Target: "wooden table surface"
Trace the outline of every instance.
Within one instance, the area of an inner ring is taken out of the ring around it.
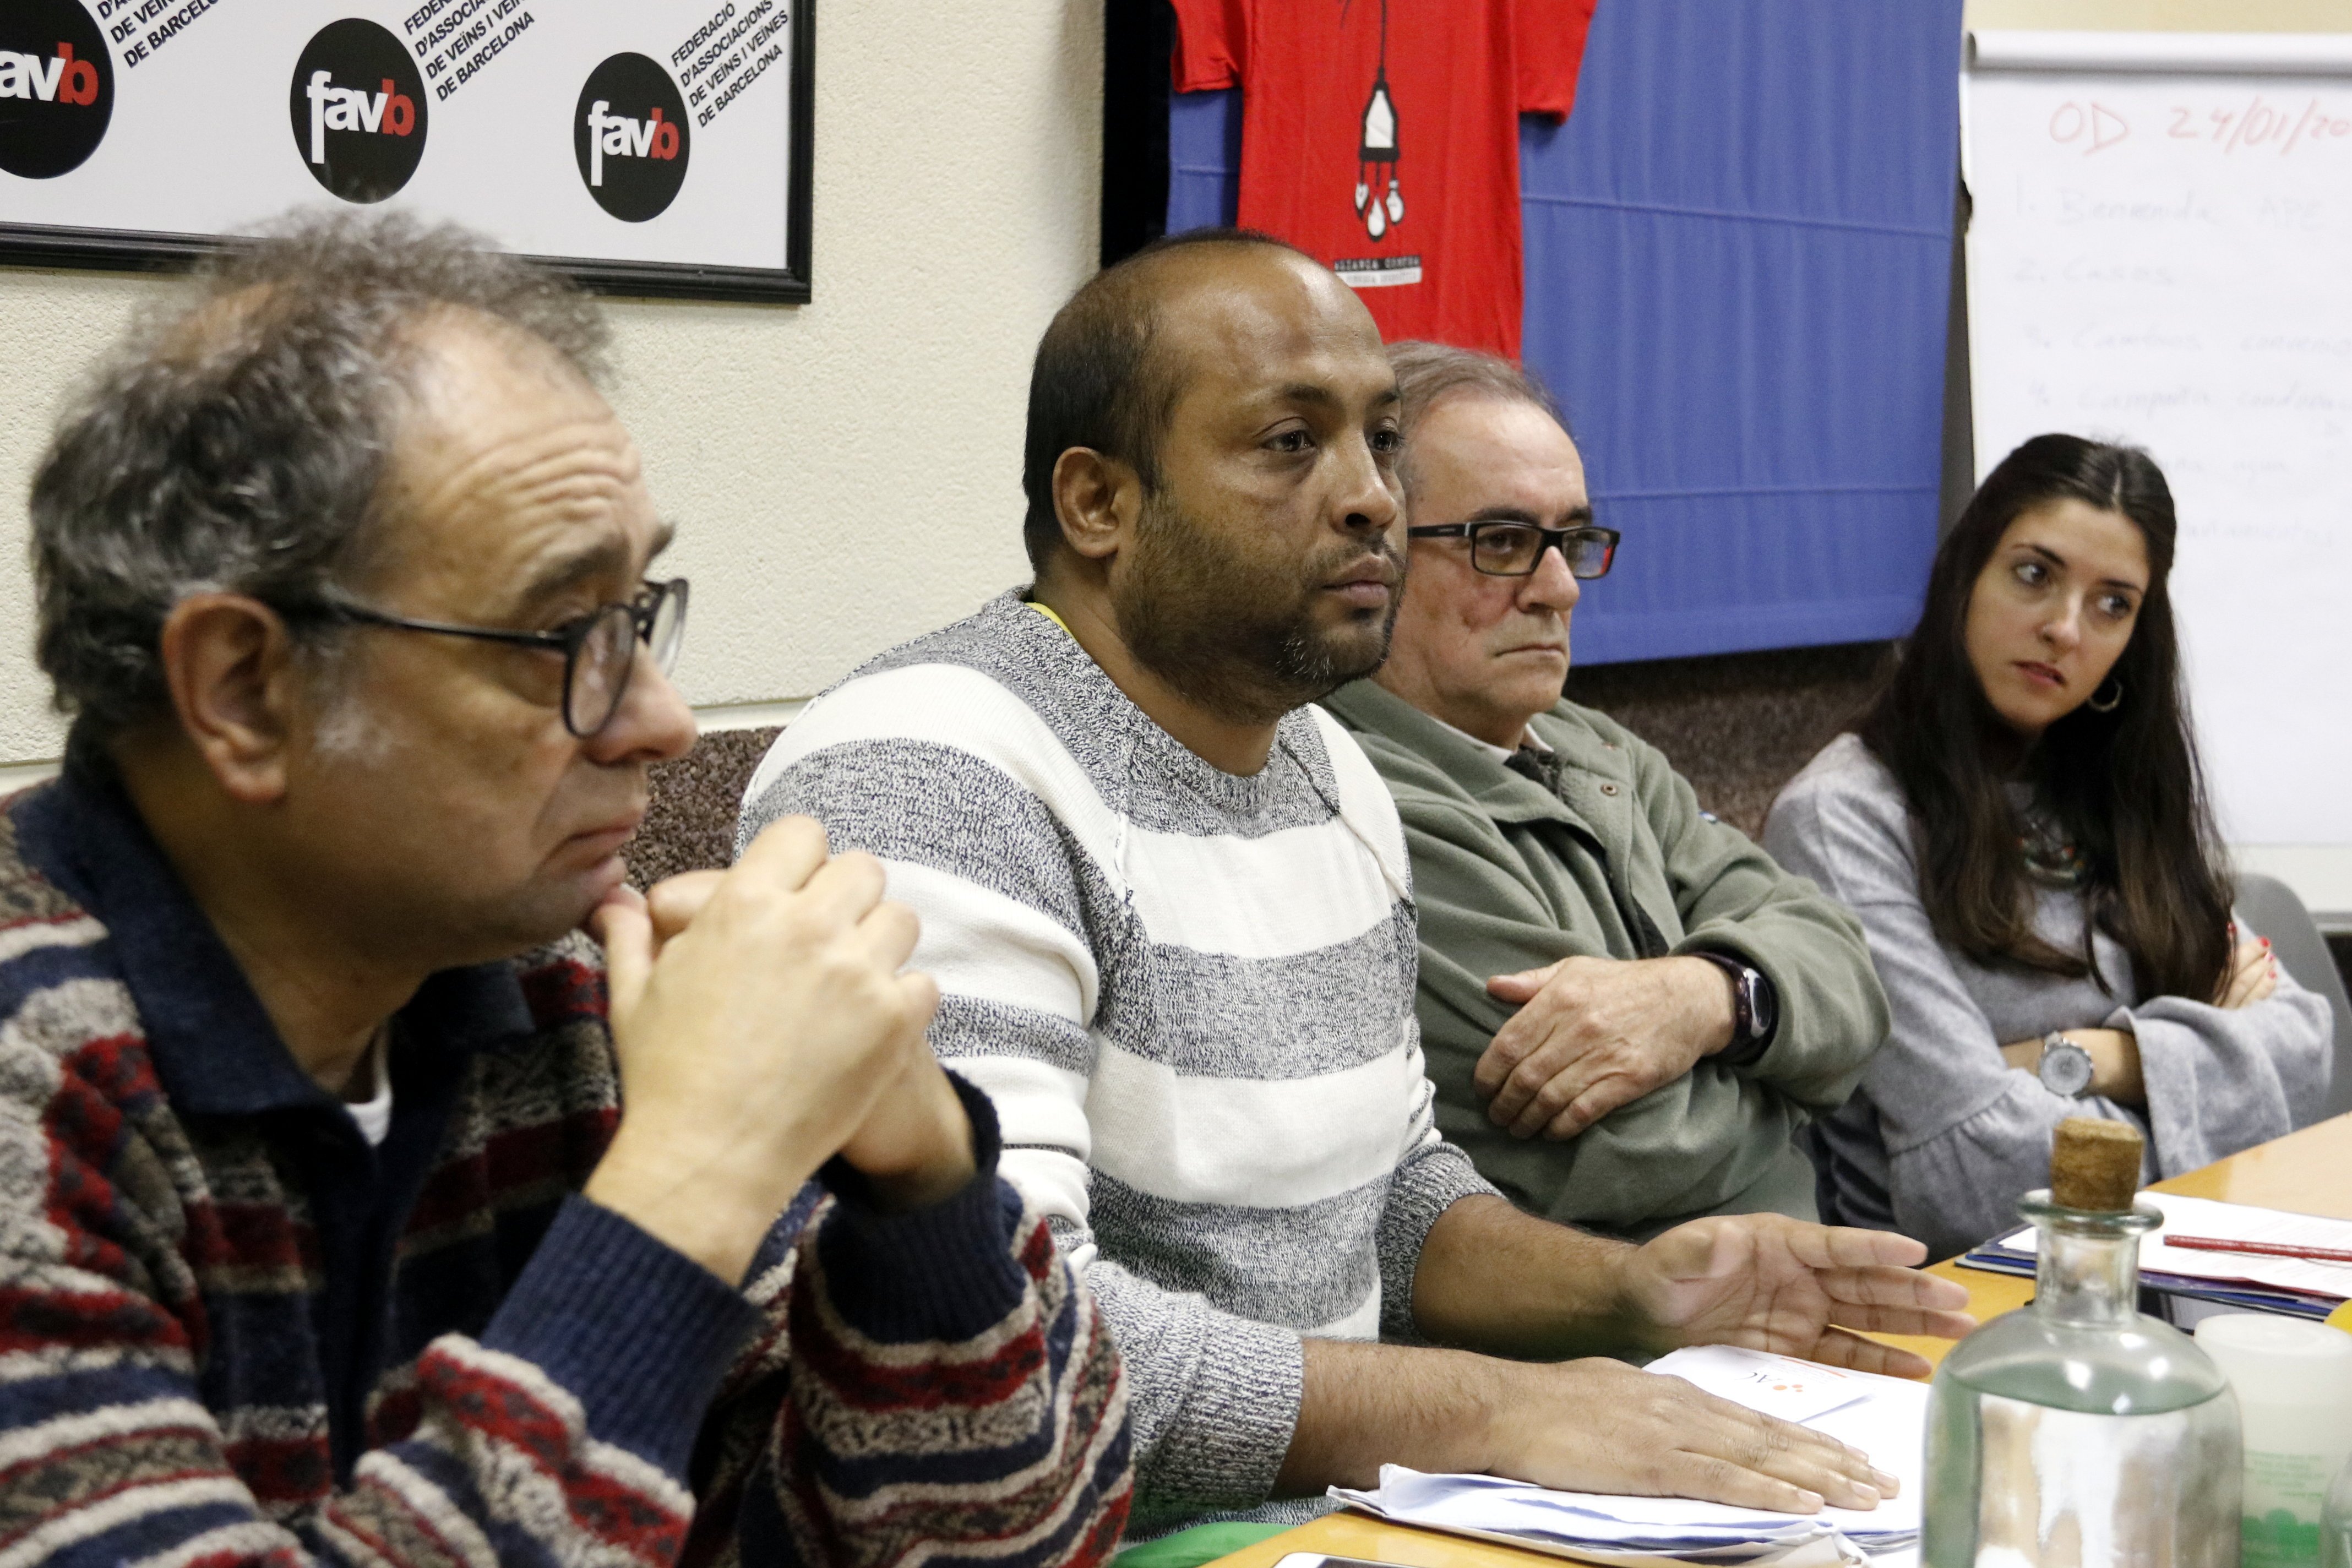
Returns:
[[[2352,1114],[2326,1121],[2188,1173],[2155,1184],[2153,1190],[2340,1218],[2352,1218]],[[1966,1269],[1948,1260],[1933,1266],[1928,1271],[1958,1280],[1970,1290],[1969,1310],[1981,1321],[2027,1304],[2032,1295],[2032,1279]],[[1937,1363],[1955,1342],[1884,1335],[1887,1342],[1909,1347]]]
[[[2352,1114],[2318,1124],[2157,1185],[2154,1190],[2342,1218],[2352,1218]],[[1289,1552],[1310,1552],[1429,1568],[1559,1568],[1560,1558],[1376,1521],[1360,1514],[1340,1511],[1220,1559],[1210,1568],[1268,1568]],[[1928,1271],[1958,1280],[1971,1292],[1969,1309],[1981,1321],[2027,1304],[2032,1294],[2032,1279],[1962,1268],[1947,1260]],[[1953,1342],[1885,1335],[1934,1361],[1939,1361]]]

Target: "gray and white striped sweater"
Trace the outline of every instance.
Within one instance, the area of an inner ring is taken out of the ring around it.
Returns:
[[[1300,1335],[1410,1338],[1412,1276],[1428,1228],[1450,1204],[1490,1188],[1435,1131],[1413,1012],[1416,947],[1406,847],[1391,798],[1352,738],[1316,707],[1288,714],[1267,767],[1251,778],[1224,774],[1182,746],[1137,708],[1063,629],[1012,592],[960,623],[881,656],[814,702],[769,752],[746,794],[741,838],[789,813],[817,816],[836,850],[865,849],[886,862],[891,896],[919,911],[924,931],[913,961],[942,987],[934,1048],[993,1098],[1003,1127],[1003,1173],[1040,1208],[1100,1300],[1129,1363],[1139,1464],[1136,1534],[1265,1504],[1292,1435],[1301,1394]],[[1301,1517],[1320,1508],[1290,1503],[1263,1516]]]

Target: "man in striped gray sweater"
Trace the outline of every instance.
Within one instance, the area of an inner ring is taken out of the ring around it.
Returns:
[[[1040,1208],[1105,1305],[1135,1380],[1139,1531],[1215,1512],[1302,1518],[1328,1483],[1369,1484],[1381,1461],[1796,1509],[1873,1504],[1885,1479],[1862,1455],[1605,1359],[1528,1366],[1468,1352],[1546,1360],[1721,1339],[1872,1367],[1916,1363],[1850,1331],[1958,1331],[1965,1292],[1905,1268],[1924,1255],[1900,1239],[1759,1216],[1697,1221],[1636,1250],[1517,1214],[1434,1130],[1413,1016],[1415,941],[1405,847],[1393,803],[1354,742],[1310,702],[1380,663],[1401,579],[1396,385],[1368,312],[1329,272],[1286,247],[1247,236],[1211,235],[1162,243],[1082,288],[1045,333],[1032,381],[1026,477],[1035,586],[878,658],[815,702],[775,744],[747,793],[743,836],[796,811],[824,821],[835,847],[870,850],[924,924],[916,959],[943,987],[934,1047],[995,1100],[1005,1131],[1004,1173]]]

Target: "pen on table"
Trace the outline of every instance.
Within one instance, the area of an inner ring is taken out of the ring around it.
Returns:
[[[2250,1240],[2165,1235],[2158,1238],[2163,1245],[2189,1249],[2286,1258],[2352,1264],[2352,1250]]]

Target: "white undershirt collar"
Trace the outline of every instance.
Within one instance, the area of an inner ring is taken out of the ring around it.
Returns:
[[[373,1086],[368,1100],[344,1102],[344,1107],[371,1147],[381,1147],[388,1135],[393,1109],[393,1094],[386,1060],[385,1032],[380,1031],[370,1043],[362,1069]]]
[[[1471,734],[1438,718],[1436,722],[1463,739],[1488,752],[1498,762],[1507,762],[1521,748],[1539,757],[1547,757],[1552,754],[1554,749],[1537,735],[1530,725],[1523,730],[1520,748],[1500,746]]]

